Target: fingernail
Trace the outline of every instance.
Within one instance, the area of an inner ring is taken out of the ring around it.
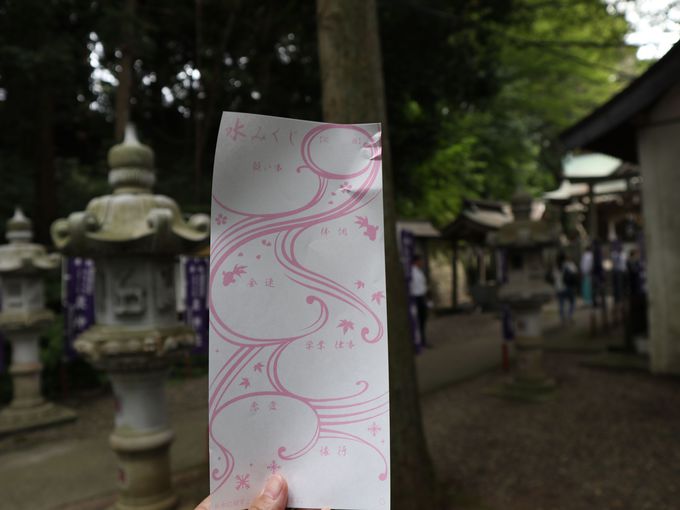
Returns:
[[[283,487],[283,482],[282,478],[278,475],[272,475],[268,479],[262,493],[274,500],[278,499],[278,498],[282,491]]]

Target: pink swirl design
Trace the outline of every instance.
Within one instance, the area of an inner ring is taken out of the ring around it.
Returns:
[[[344,431],[343,427],[374,419],[389,412],[389,394],[369,395],[369,382],[356,381],[357,390],[350,394],[316,398],[294,393],[287,386],[280,373],[280,357],[294,344],[309,338],[328,324],[331,308],[338,305],[352,308],[368,321],[361,329],[361,339],[370,345],[385,338],[384,324],[366,301],[350,289],[326,276],[313,271],[303,265],[296,255],[296,245],[303,233],[324,223],[351,215],[379,196],[380,190],[377,186],[381,171],[379,133],[375,141],[367,131],[357,126],[337,125],[323,125],[311,129],[304,137],[301,144],[302,165],[296,171],[310,171],[317,177],[316,190],[306,204],[286,212],[259,214],[231,209],[213,195],[213,202],[231,217],[242,217],[212,238],[210,288],[219,284],[221,272],[229,257],[240,254],[244,245],[265,237],[275,236],[274,258],[289,280],[309,291],[304,305],[317,307],[317,318],[295,334],[262,338],[236,329],[229,324],[228,314],[221,313],[210,299],[210,326],[215,338],[231,346],[234,350],[220,369],[211,379],[209,389],[209,433],[211,442],[220,453],[213,460],[215,467],[210,473],[219,490],[234,473],[235,459],[231,452],[214,434],[215,420],[229,407],[244,400],[260,397],[281,397],[294,400],[310,410],[316,421],[313,432],[304,445],[291,451],[284,445],[277,449],[278,457],[284,461],[297,459],[311,452],[321,439],[340,439],[357,443],[370,449],[381,459],[383,468],[378,474],[378,480],[387,480],[388,461],[380,449],[360,436]],[[322,168],[312,157],[312,144],[321,134],[334,129],[349,130],[369,141],[364,147],[367,153],[366,163],[361,169],[348,174],[332,172]],[[266,372],[267,391],[252,391],[233,396],[234,383],[260,354],[267,356]],[[361,178],[361,182],[352,193],[341,193],[342,197],[334,207],[319,207],[328,190],[330,182]]]

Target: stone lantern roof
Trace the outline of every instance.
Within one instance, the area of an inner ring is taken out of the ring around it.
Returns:
[[[9,244],[0,245],[0,275],[7,274],[27,275],[33,273],[37,274],[56,269],[60,266],[60,256],[56,254],[48,254],[44,246],[33,243],[32,223],[24,214],[21,209],[17,207],[13,217],[7,222],[6,235]]]
[[[83,212],[72,213],[68,218],[54,221],[51,232],[55,245],[62,253],[93,257],[119,254],[134,255],[171,255],[195,251],[208,241],[210,221],[207,215],[197,214],[185,221],[179,207],[174,200],[166,196],[152,194],[152,188],[156,180],[154,168],[154,154],[151,148],[139,142],[133,126],[129,125],[123,142],[111,148],[108,155],[108,162],[110,167],[109,182],[113,189],[112,194],[94,198]]]
[[[539,248],[557,244],[560,239],[560,229],[558,224],[541,220],[535,221],[530,218],[533,200],[528,192],[520,190],[512,197],[511,204],[514,220],[500,227],[498,231],[490,236],[489,243],[501,248]]]

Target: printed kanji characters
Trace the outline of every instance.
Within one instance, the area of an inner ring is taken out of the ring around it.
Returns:
[[[232,139],[232,141],[237,141],[241,137],[245,138],[246,136],[244,132],[242,131],[245,126],[240,120],[241,119],[237,117],[235,121],[233,126],[227,128],[226,132],[228,137]]]

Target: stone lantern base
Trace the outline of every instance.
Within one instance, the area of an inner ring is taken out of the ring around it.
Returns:
[[[183,324],[171,324],[163,327],[135,328],[122,326],[97,324],[81,335],[75,343],[76,349],[100,369],[106,372],[111,382],[115,399],[115,427],[109,439],[110,444],[117,457],[119,498],[113,509],[118,510],[171,510],[177,508],[178,498],[171,481],[170,448],[174,436],[168,420],[165,397],[165,386],[170,363],[185,349],[195,346],[197,337],[191,328]]]
[[[75,413],[69,409],[54,404],[49,402],[44,402],[35,406],[24,408],[12,406],[0,412],[0,435],[8,434],[74,421],[77,417]]]
[[[532,401],[545,399],[551,395],[556,388],[556,382],[545,373],[543,365],[543,340],[541,322],[541,312],[542,300],[528,300],[528,302],[513,303],[512,310],[515,317],[515,342],[516,365],[515,373],[512,381],[502,386],[500,390],[495,393],[499,396],[514,399]]]
[[[0,412],[0,435],[42,427],[75,420],[77,415],[71,410],[46,401],[42,397],[40,393],[40,374],[42,367],[40,363],[14,363],[9,370],[12,377],[14,388],[14,398],[8,407]]]
[[[51,312],[44,310],[29,314],[13,314],[4,313],[0,319],[0,324],[12,346],[13,362],[9,369],[13,384],[13,399],[7,408],[0,411],[0,435],[38,428],[75,420],[77,415],[71,410],[46,401],[41,395],[41,377],[42,365],[39,360],[39,332],[52,318]]]

